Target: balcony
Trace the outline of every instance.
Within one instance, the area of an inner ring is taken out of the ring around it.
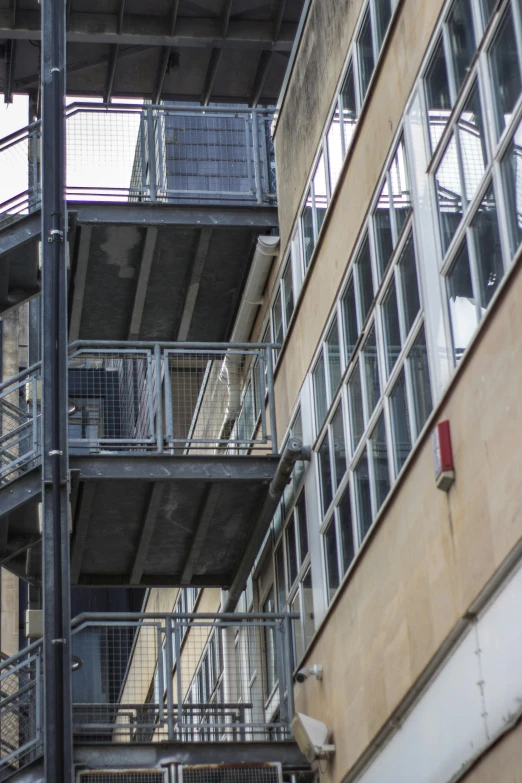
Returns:
[[[277,454],[272,364],[273,346],[260,344],[125,343],[121,344],[77,342],[70,347],[68,376],[69,392],[69,455],[72,523],[71,580],[73,585],[110,586],[219,586],[236,591],[244,583],[296,460],[304,457],[301,444],[292,440],[283,455]],[[4,540],[0,563],[35,584],[41,579],[39,518],[40,482],[40,369],[37,365],[0,386],[0,512]]]
[[[87,104],[77,103],[67,106],[67,193],[69,216],[70,295],[69,300],[70,339],[227,340],[251,260],[256,237],[277,229],[274,163],[270,129],[272,114],[266,109],[251,109]],[[36,123],[0,141],[0,168],[4,175],[0,188],[0,313],[39,293],[40,187],[40,124]]]
[[[138,768],[145,762],[152,767],[172,763],[203,763],[215,760],[217,742],[221,762],[282,762],[287,771],[305,770],[307,765],[290,736],[290,722],[294,712],[292,685],[292,626],[300,621],[297,615],[236,614],[220,615],[198,614],[155,614],[105,615],[82,615],[72,622],[74,762],[93,768]],[[37,642],[0,665],[0,721],[3,743],[0,750],[0,781],[38,759],[42,752],[42,642]]]

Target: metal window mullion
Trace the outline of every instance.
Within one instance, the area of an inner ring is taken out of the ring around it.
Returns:
[[[337,110],[339,114],[339,126],[341,146],[341,169],[346,155],[347,150],[344,129],[344,103],[341,92],[344,81],[348,73],[349,67],[348,66],[341,81],[341,86],[334,105],[334,112],[332,116],[332,120],[335,116],[335,111]],[[353,67],[352,69],[352,76],[353,74]]]
[[[479,45],[482,40],[485,29],[482,10],[481,3],[472,1],[470,5],[471,5],[472,20],[474,31],[475,39],[475,43],[479,41]],[[480,46],[476,46],[477,50]]]
[[[521,77],[522,75],[522,9],[517,1],[511,0],[510,4],[511,8],[514,25],[516,43],[519,65],[519,70]],[[501,17],[504,18],[504,13]]]
[[[493,162],[492,173],[492,179],[497,211],[502,253],[504,270],[506,273],[511,264],[512,255],[511,250],[510,230],[507,205],[506,206],[505,185],[501,163],[498,159]]]
[[[415,416],[415,398],[412,374],[412,360],[408,354],[404,360],[404,364],[406,387],[407,409],[408,419],[410,427],[412,446],[416,441],[421,431],[417,431],[417,426]],[[420,334],[420,328],[416,333],[415,338]],[[422,323],[421,329],[424,328],[424,320]],[[431,382],[431,373],[430,375],[430,384]]]
[[[395,155],[391,158],[390,166],[386,173],[386,180],[388,188],[389,206],[390,218],[392,233],[393,248],[395,249],[398,241],[399,233],[397,225],[397,220],[393,196],[392,181],[390,169],[395,157]],[[398,149],[398,145],[395,146],[395,154]]]
[[[352,46],[352,59],[353,75],[356,110],[357,118],[359,117],[364,100],[364,96],[362,93],[360,77],[359,49],[358,42],[354,35],[354,42]]]
[[[172,742],[174,739],[174,717],[173,694],[173,666],[172,633],[172,618],[166,616],[165,621],[165,643],[166,661],[167,681],[166,685],[167,693],[167,716],[168,738]]]
[[[475,306],[477,317],[477,327],[482,319],[482,314],[480,284],[478,272],[474,233],[471,225],[466,227],[465,235],[466,239],[472,284],[473,295],[475,300]]]
[[[162,633],[161,625],[158,625],[156,630],[157,640],[158,659],[157,660],[158,684],[159,697],[158,698],[159,703],[158,710],[158,716],[160,725],[164,722],[164,700],[165,686],[163,680],[163,656]]]
[[[356,363],[356,358],[359,358],[359,367],[361,390],[362,399],[363,417],[364,430],[358,445],[354,452],[358,450],[361,442],[364,440],[364,433],[368,425],[370,414],[368,403],[368,391],[366,382],[365,359],[364,352],[361,348],[357,357],[355,357],[355,365]]]
[[[309,190],[312,207],[312,220],[314,240],[314,248],[311,255],[312,256],[314,252],[318,237],[319,230],[318,229],[318,224],[316,211],[315,192],[315,185],[314,181],[315,175],[315,171],[312,177]],[[306,201],[305,203],[305,209],[306,207]]]
[[[379,56],[380,50],[378,39],[378,27],[375,8],[375,0],[369,0],[369,14],[371,29],[372,42],[372,46],[374,58],[374,71],[377,64]]]
[[[167,178],[165,172],[163,149],[164,139],[164,115],[157,112],[155,112],[156,117],[155,120],[158,158],[157,171],[157,187],[160,192],[164,189],[167,190]]]
[[[454,106],[458,95],[458,91],[456,88],[456,80],[449,33],[447,22],[444,22],[442,26],[442,31],[443,51],[446,63],[450,96],[451,106]]]

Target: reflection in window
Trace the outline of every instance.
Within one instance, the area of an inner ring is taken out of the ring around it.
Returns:
[[[340,383],[341,377],[340,346],[337,319],[335,318],[326,339],[328,361],[330,392],[330,398],[333,398]]]
[[[333,498],[332,485],[332,477],[330,459],[330,452],[328,434],[327,433],[320,446],[318,454],[319,458],[321,493],[323,516],[324,516]]]
[[[327,580],[329,595],[329,600],[331,600],[340,583],[340,579],[337,554],[337,540],[335,524],[335,517],[333,517],[329,526],[324,536],[325,553]]]
[[[345,573],[353,559],[355,550],[353,536],[352,517],[351,508],[350,487],[348,484],[339,503],[338,509],[339,523],[341,539],[341,543],[342,563],[343,573]]]
[[[346,288],[342,301],[342,307],[345,343],[345,361],[347,365],[351,358],[354,349],[358,339],[358,332],[356,310],[355,294],[353,276],[352,276]]]
[[[286,328],[288,327],[294,308],[294,301],[292,283],[292,267],[290,261],[289,261],[283,274],[282,279],[283,286],[284,306]]]
[[[388,184],[385,180],[378,202],[377,207],[374,213],[374,221],[377,255],[379,270],[379,279],[383,278],[393,251],[394,244],[393,240],[389,198],[388,191]]]
[[[405,321],[406,332],[409,332],[415,320],[420,309],[420,304],[418,282],[417,278],[415,252],[413,237],[410,233],[400,257],[398,265],[402,292],[402,297]]]
[[[482,201],[476,216],[472,222],[479,286],[480,303],[483,309],[487,308],[502,279],[504,272],[497,213],[495,197],[492,185],[491,184]]]
[[[458,121],[459,137],[462,155],[462,159],[466,196],[468,202],[472,200],[483,176],[486,162],[485,143],[485,138],[478,87],[476,82],[469,95]]]
[[[353,68],[352,62],[350,61],[340,94],[342,106],[342,110],[343,130],[345,155],[348,148],[354,132],[357,120],[357,111],[355,90]]]
[[[456,0],[455,4],[449,17],[447,25],[455,75],[457,93],[458,92],[467,74],[475,52],[475,45],[473,27],[473,20],[470,0]]]
[[[281,294],[279,290],[273,306],[272,311],[273,338],[275,343],[281,344],[283,341],[283,326],[282,313]]]
[[[377,39],[378,49],[380,50],[386,32],[391,19],[393,10],[392,5],[392,0],[379,0],[376,4],[375,10],[377,30]]]
[[[306,203],[301,216],[302,228],[303,249],[305,268],[307,268],[310,262],[313,252],[315,244],[315,240],[313,224],[313,208],[311,190],[310,188],[307,196]]]
[[[413,395],[416,432],[418,436],[429,416],[432,410],[432,401],[426,343],[424,329],[422,328],[414,343],[410,352],[408,360],[410,366]]]
[[[370,417],[378,402],[380,397],[380,387],[378,361],[375,328],[375,324],[373,325],[363,349],[364,366],[368,409],[368,416]]]
[[[331,192],[333,191],[339,178],[343,162],[343,156],[341,134],[341,126],[339,105],[337,101],[335,108],[327,133],[326,138],[328,153],[328,159],[330,183]]]
[[[265,682],[266,690],[267,694],[271,694],[277,680],[275,668],[275,643],[273,626],[265,626],[263,630],[264,636]],[[274,592],[272,588],[262,607],[263,613],[274,613],[276,610],[274,598]]]
[[[292,514],[285,530],[286,537],[287,569],[289,584],[289,588],[292,585],[297,577],[298,569],[298,565],[296,543],[295,518],[293,514]]]
[[[313,375],[315,397],[316,417],[316,423],[318,432],[321,429],[325,419],[328,408],[326,388],[324,355],[321,353],[315,369]]]
[[[389,375],[394,365],[400,353],[401,345],[400,329],[397,297],[394,278],[393,277],[391,283],[382,303],[382,308],[387,372]]]
[[[324,155],[322,154],[319,159],[313,180],[314,194],[314,199],[316,212],[317,226],[317,232],[319,233],[325,216],[328,203],[327,196],[326,179],[326,175],[324,159]]]
[[[390,398],[390,405],[393,435],[395,470],[398,475],[411,450],[412,442],[408,412],[405,372],[403,368],[391,393]]]
[[[390,178],[394,211],[396,224],[397,236],[399,235],[405,223],[411,208],[411,196],[407,174],[403,140],[398,145],[396,153],[390,169]]]
[[[304,634],[305,649],[307,649],[313,637],[315,630],[315,626],[313,606],[313,597],[312,584],[311,569],[309,569],[306,574],[302,583],[303,603],[303,612]]]
[[[442,37],[436,48],[431,62],[428,68],[425,79],[426,98],[431,146],[433,152],[444,130],[451,111],[451,103],[446,62],[444,54]]]
[[[462,216],[462,193],[459,172],[456,141],[453,135],[436,172],[437,199],[440,219],[443,250],[446,251],[460,223]]]
[[[356,493],[357,514],[359,531],[359,538],[362,543],[372,523],[371,497],[367,453],[367,449],[365,449],[362,456],[355,469],[354,474]]]
[[[359,59],[359,66],[361,90],[362,97],[366,94],[375,64],[373,48],[370,9],[368,8],[365,14],[361,28],[357,44]]]
[[[342,480],[347,468],[346,457],[346,450],[344,434],[344,425],[342,409],[342,405],[340,403],[333,417],[331,427],[334,455],[333,465],[335,472],[334,483],[336,491]]]
[[[373,287],[370,250],[368,236],[366,236],[355,264],[358,271],[358,284],[361,307],[361,315],[363,324],[373,302]]]
[[[364,420],[362,400],[362,393],[360,373],[360,363],[358,359],[348,385],[350,418],[351,422],[352,450],[355,451],[363,433],[364,429]]]
[[[511,252],[513,256],[522,240],[522,121],[516,130],[512,141],[502,162],[502,166],[506,188],[506,199],[510,232]]]
[[[466,241],[464,241],[458,252],[447,278],[447,283],[455,360],[459,361],[477,327],[477,313],[472,284],[469,259]]]
[[[378,421],[370,436],[370,443],[375,486],[375,495],[378,511],[388,494],[390,486],[388,459],[384,417],[384,413],[381,413]]]
[[[495,8],[498,4],[498,0],[481,0],[481,3],[483,15],[483,22],[485,27],[488,23],[490,18]]]
[[[497,113],[498,132],[501,133],[509,120],[522,90],[520,70],[518,59],[514,26],[511,9],[509,6],[490,50],[490,57],[491,69]]]

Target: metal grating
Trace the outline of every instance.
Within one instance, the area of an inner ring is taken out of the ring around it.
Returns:
[[[182,766],[179,771],[179,783],[281,783],[281,765],[274,763],[260,763],[258,764],[232,764],[192,765]]]
[[[120,771],[86,771],[78,773],[77,783],[165,783],[166,779],[164,771],[158,770],[138,770],[134,771],[128,770],[122,770]]]

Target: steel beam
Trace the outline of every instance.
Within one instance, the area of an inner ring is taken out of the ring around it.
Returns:
[[[204,545],[210,524],[216,508],[219,502],[221,493],[221,484],[213,484],[208,488],[201,506],[199,517],[190,547],[186,562],[181,577],[181,585],[190,585],[192,580],[195,568]]]
[[[222,11],[221,15],[222,23],[222,37],[225,39],[228,33],[230,18],[232,7],[234,0],[223,0],[222,5]]]
[[[114,82],[120,47],[120,44],[112,44],[109,54],[105,84],[103,94],[103,103],[110,103],[111,101]]]
[[[129,327],[128,340],[134,340],[139,339],[139,336],[143,314],[147,290],[158,233],[158,227],[148,227],[146,231],[142,252],[139,274],[136,287],[133,308]]]
[[[254,108],[258,105],[262,92],[273,58],[273,52],[270,50],[263,50],[260,55],[260,56],[253,84],[250,101],[250,105]]]
[[[171,47],[163,47],[160,52],[157,70],[151,98],[153,104],[160,104],[165,78],[167,73],[171,51]]]
[[[209,104],[213,87],[217,74],[222,54],[222,49],[214,47],[211,50],[201,98],[201,105],[206,106]]]
[[[68,470],[67,455],[67,280],[66,257],[67,218],[64,192],[65,176],[65,0],[42,0],[42,45],[41,49],[42,111],[42,348],[43,399],[42,404],[42,511],[43,533],[42,573],[44,592],[44,715],[45,779],[54,783],[68,783],[73,779],[72,760],[72,735],[70,611],[69,533],[67,483]]]
[[[145,204],[69,203],[69,211],[77,211],[77,224],[111,225],[109,224],[155,226],[192,226],[220,228],[233,227],[252,227],[254,230],[277,227],[277,207],[251,205],[230,207],[224,206],[201,205],[187,206],[168,205],[162,206]]]
[[[212,233],[212,229],[202,229],[200,232],[198,243],[192,267],[191,277],[185,298],[185,302],[177,338],[178,342],[187,340],[194,310],[200,286],[202,275],[208,254]]]
[[[89,528],[96,489],[96,482],[83,484],[81,499],[78,504],[79,510],[78,517],[75,522],[71,550],[71,584],[77,584],[80,573]]]
[[[295,23],[282,23],[278,40],[273,42],[273,22],[234,19],[229,21],[226,39],[222,35],[224,21],[220,18],[178,18],[175,33],[171,35],[163,16],[127,14],[125,18],[125,29],[118,33],[119,14],[112,13],[82,13],[70,11],[66,42],[162,46],[200,48],[225,48],[260,49],[273,48],[277,51],[291,51],[297,27]],[[39,11],[19,9],[15,28],[11,26],[11,10],[0,8],[0,39],[38,40],[41,36]]]
[[[79,339],[81,319],[87,274],[92,229],[91,225],[81,226],[80,235],[80,239],[74,283],[69,332],[69,341],[73,342]]]
[[[13,76],[16,53],[16,40],[11,39],[6,42],[5,63],[4,92],[4,103],[12,103],[13,85]]]
[[[273,22],[273,40],[277,41],[279,37],[283,20],[285,9],[286,4],[287,0],[273,0],[272,16]]]
[[[21,218],[14,223],[0,230],[0,257],[10,252],[14,249],[40,236],[41,230],[41,217],[39,213],[35,213]]]
[[[13,482],[8,487],[4,487],[0,493],[0,518],[8,514],[15,509],[32,501],[35,502],[41,498],[41,473],[40,468],[35,468],[31,472],[27,473]]]
[[[270,482],[274,477],[279,460],[278,455],[254,456],[191,456],[157,455],[142,456],[128,455],[106,455],[80,456],[70,455],[70,470],[79,470],[80,482],[98,480],[106,481],[117,479],[133,481],[214,481],[222,482],[235,481],[249,481]]]
[[[159,482],[154,484],[151,491],[137,551],[135,557],[130,579],[130,585],[139,585],[143,574],[144,566],[152,537],[165,486]]]

